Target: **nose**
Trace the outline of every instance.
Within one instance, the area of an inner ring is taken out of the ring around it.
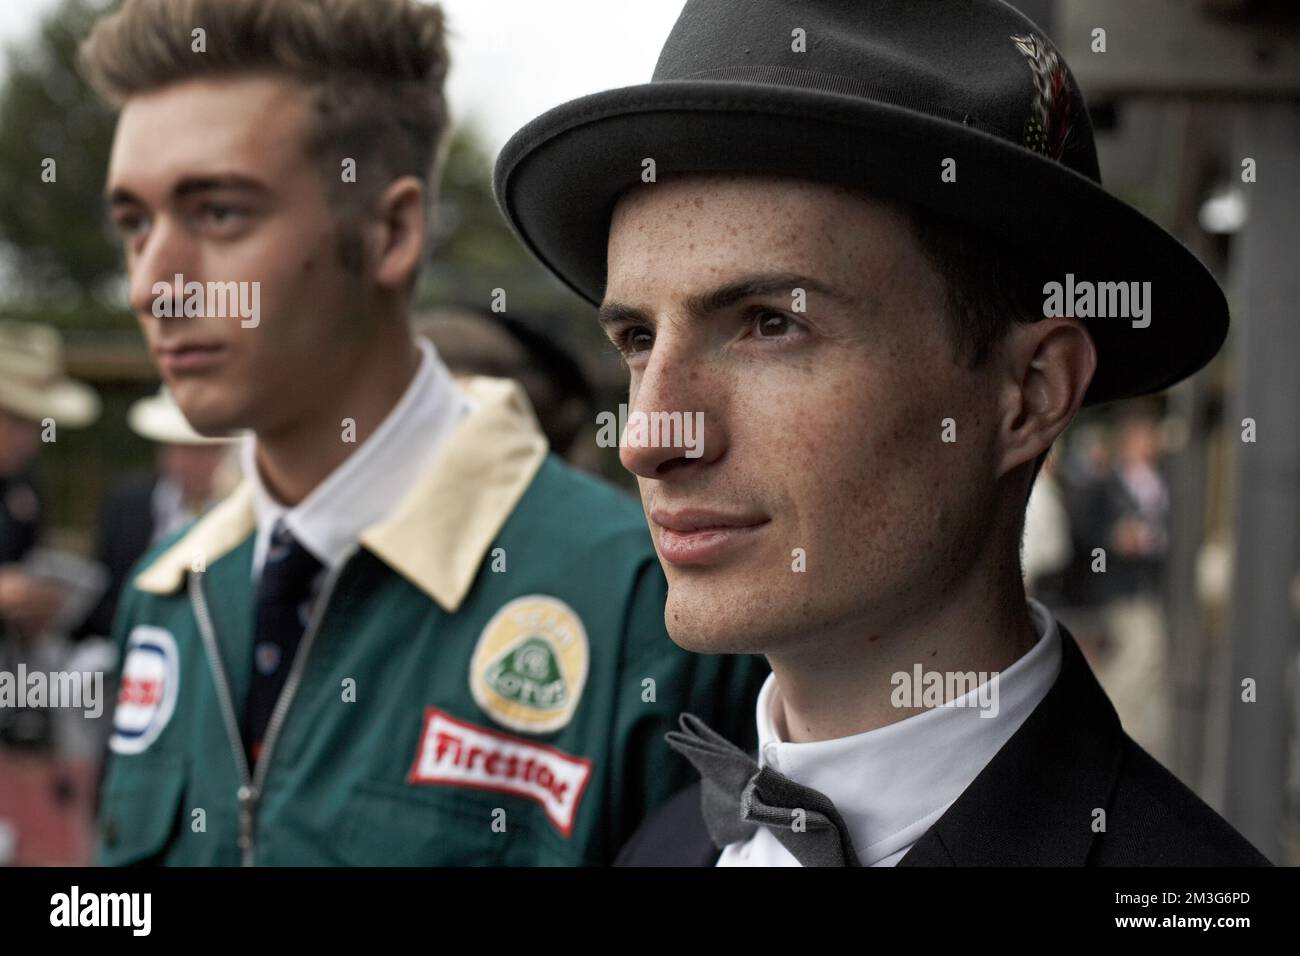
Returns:
[[[161,297],[155,287],[161,282],[171,290],[163,295],[170,295],[177,291],[173,287],[175,276],[180,273],[186,282],[193,278],[187,269],[190,265],[188,242],[185,232],[174,224],[171,217],[160,215],[133,256],[128,259],[128,302],[135,314],[141,317],[154,317],[154,304]],[[172,301],[174,315],[183,315],[179,302]]]
[[[727,439],[722,415],[724,384],[697,351],[693,355],[688,341],[676,341],[662,330],[644,367],[631,383],[627,424],[620,441],[620,461],[626,469],[640,477],[650,479],[684,478],[717,461],[725,452]]]

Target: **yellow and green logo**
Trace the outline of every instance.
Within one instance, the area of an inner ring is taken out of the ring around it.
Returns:
[[[589,660],[587,636],[579,616],[564,602],[546,595],[531,595],[510,601],[495,614],[481,634],[471,662],[470,687],[476,703],[495,721],[518,732],[547,733],[563,727],[571,719],[585,684]]]

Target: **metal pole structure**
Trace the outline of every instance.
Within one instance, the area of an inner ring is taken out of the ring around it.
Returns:
[[[1169,394],[1169,411],[1187,426],[1187,444],[1171,456],[1168,464],[1171,487],[1170,541],[1165,595],[1169,640],[1170,737],[1169,741],[1170,769],[1191,786],[1199,790],[1203,766],[1209,663],[1207,640],[1196,584],[1197,557],[1206,532],[1207,482],[1210,438],[1207,411],[1213,387],[1206,372],[1182,383]],[[1215,111],[1190,100],[1169,106],[1177,119],[1175,137],[1180,147],[1171,228],[1216,274],[1221,267],[1197,222],[1197,213],[1213,163],[1209,125],[1216,117]]]
[[[1237,374],[1228,427],[1237,429],[1235,480],[1236,507],[1231,640],[1225,816],[1270,859],[1281,862],[1287,750],[1291,722],[1287,678],[1295,663],[1298,627],[1289,591],[1300,560],[1300,328],[1295,316],[1300,297],[1300,107],[1292,100],[1253,103],[1244,108],[1238,162],[1248,157],[1256,161],[1257,182],[1246,185],[1250,215],[1240,239],[1243,316],[1236,345]],[[1241,421],[1252,418],[1258,431],[1255,443],[1240,441]],[[1243,702],[1242,683],[1250,679],[1256,684],[1256,702]]]

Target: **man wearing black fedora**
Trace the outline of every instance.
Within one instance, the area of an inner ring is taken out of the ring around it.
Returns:
[[[1102,189],[1088,111],[1067,66],[1041,29],[996,0],[752,0],[688,0],[648,84],[591,95],[549,111],[516,133],[496,163],[496,195],[515,231],[548,268],[593,305],[629,367],[632,413],[698,415],[705,425],[702,452],[625,437],[621,460],[635,474],[669,588],[665,617],[673,642],[697,653],[764,653],[773,668],[757,703],[758,753],[746,753],[688,713],[667,740],[702,776],[646,822],[620,855],[626,865],[1235,865],[1269,861],[1127,735],[1067,629],[1023,590],[1019,552],[1025,504],[1041,461],[1081,407],[1161,390],[1200,369],[1218,351],[1227,331],[1226,299],[1208,271],[1173,237]]]

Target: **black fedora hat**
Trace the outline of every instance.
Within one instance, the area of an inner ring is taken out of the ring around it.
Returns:
[[[582,97],[546,112],[514,134],[497,159],[494,184],[498,203],[522,242],[557,276],[593,305],[604,296],[609,218],[621,192],[642,182],[643,159],[654,159],[656,176],[705,171],[760,172],[844,184],[921,205],[1000,239],[1024,254],[1033,274],[1080,291],[1062,310],[1086,321],[1100,358],[1085,405],[1158,391],[1197,371],[1217,352],[1227,334],[1228,310],[1223,293],[1208,270],[1176,238],[1102,188],[1091,124],[1081,93],[1060,55],[1040,29],[1011,6],[990,0],[688,0],[661,53],[651,82]],[[1149,283],[1145,317],[1099,316],[1100,305],[1118,303],[1119,284]]]

